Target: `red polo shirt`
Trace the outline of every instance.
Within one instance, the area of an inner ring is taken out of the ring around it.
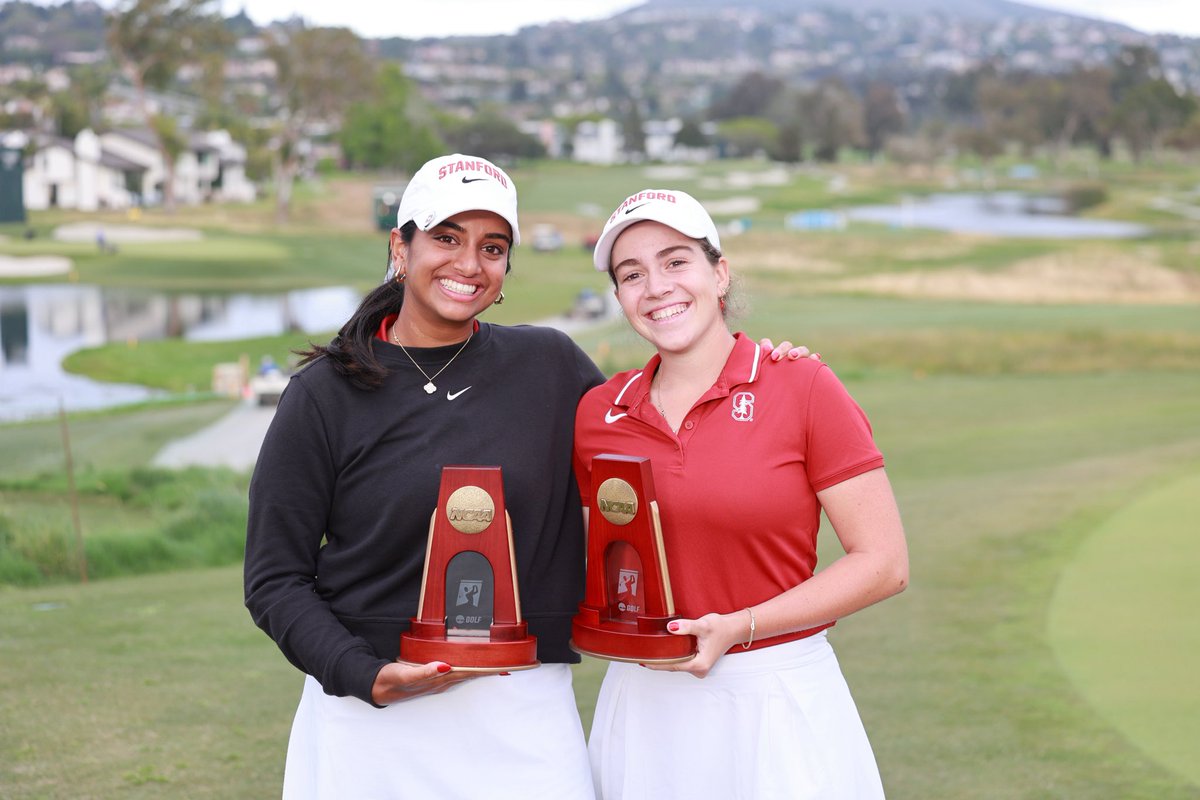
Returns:
[[[602,453],[649,457],[651,462],[676,610],[686,619],[712,612],[727,613],[762,602],[812,577],[817,562],[816,543],[821,511],[816,492],[883,465],[883,457],[874,444],[868,419],[827,365],[806,359],[773,363],[754,341],[739,333],[721,375],[687,414],[676,435],[649,399],[650,382],[661,360],[656,354],[643,369],[620,373],[582,397],[576,416],[575,469],[585,507],[592,505],[591,458]],[[755,648],[802,638],[821,630],[817,628],[754,642]]]

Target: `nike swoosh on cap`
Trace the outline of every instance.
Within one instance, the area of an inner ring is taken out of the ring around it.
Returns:
[[[636,205],[626,209],[624,213],[627,215],[631,213],[635,210],[648,204],[649,203],[643,203]]]
[[[477,178],[471,179],[464,176],[461,180],[462,183],[466,184],[479,181],[488,180],[485,178]]]
[[[467,387],[456,392],[452,393],[448,390],[446,396],[447,400],[451,401],[464,393],[469,390],[472,386]]]
[[[604,420],[607,424],[611,424],[628,415],[625,413],[620,413],[614,415],[611,410],[606,412]]]

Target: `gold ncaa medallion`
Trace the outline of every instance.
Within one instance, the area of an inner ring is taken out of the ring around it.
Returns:
[[[609,478],[601,484],[596,494],[597,505],[604,518],[614,525],[623,526],[631,522],[637,513],[638,507],[638,499],[635,491],[630,484],[620,478]]]
[[[482,488],[475,486],[463,486],[452,493],[448,499],[446,510],[447,519],[457,531],[467,534],[477,534],[488,528],[494,518],[495,506],[492,497]]]

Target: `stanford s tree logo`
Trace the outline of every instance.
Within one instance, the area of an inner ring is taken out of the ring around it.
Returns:
[[[740,392],[733,397],[731,409],[732,418],[736,421],[741,422],[748,422],[753,420],[755,397],[752,392]]]

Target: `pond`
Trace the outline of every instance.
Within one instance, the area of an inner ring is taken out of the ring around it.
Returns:
[[[69,411],[93,409],[146,400],[156,393],[142,386],[102,383],[63,372],[61,361],[76,350],[110,343],[178,338],[190,341],[233,340],[292,332],[321,333],[336,330],[349,317],[361,298],[349,287],[330,287],[277,294],[238,294],[216,295],[166,294],[65,284],[0,286],[0,423],[57,413],[60,404]]]
[[[991,193],[935,194],[919,200],[910,200],[894,205],[863,206],[851,209],[846,214],[852,220],[880,223],[903,228],[926,228],[953,232],[1007,237],[1071,239],[1100,238],[1130,238],[1146,235],[1150,230],[1145,226],[1121,221],[1080,218],[1063,214],[1062,204],[1053,198],[1045,198],[1018,192],[996,192]]]

